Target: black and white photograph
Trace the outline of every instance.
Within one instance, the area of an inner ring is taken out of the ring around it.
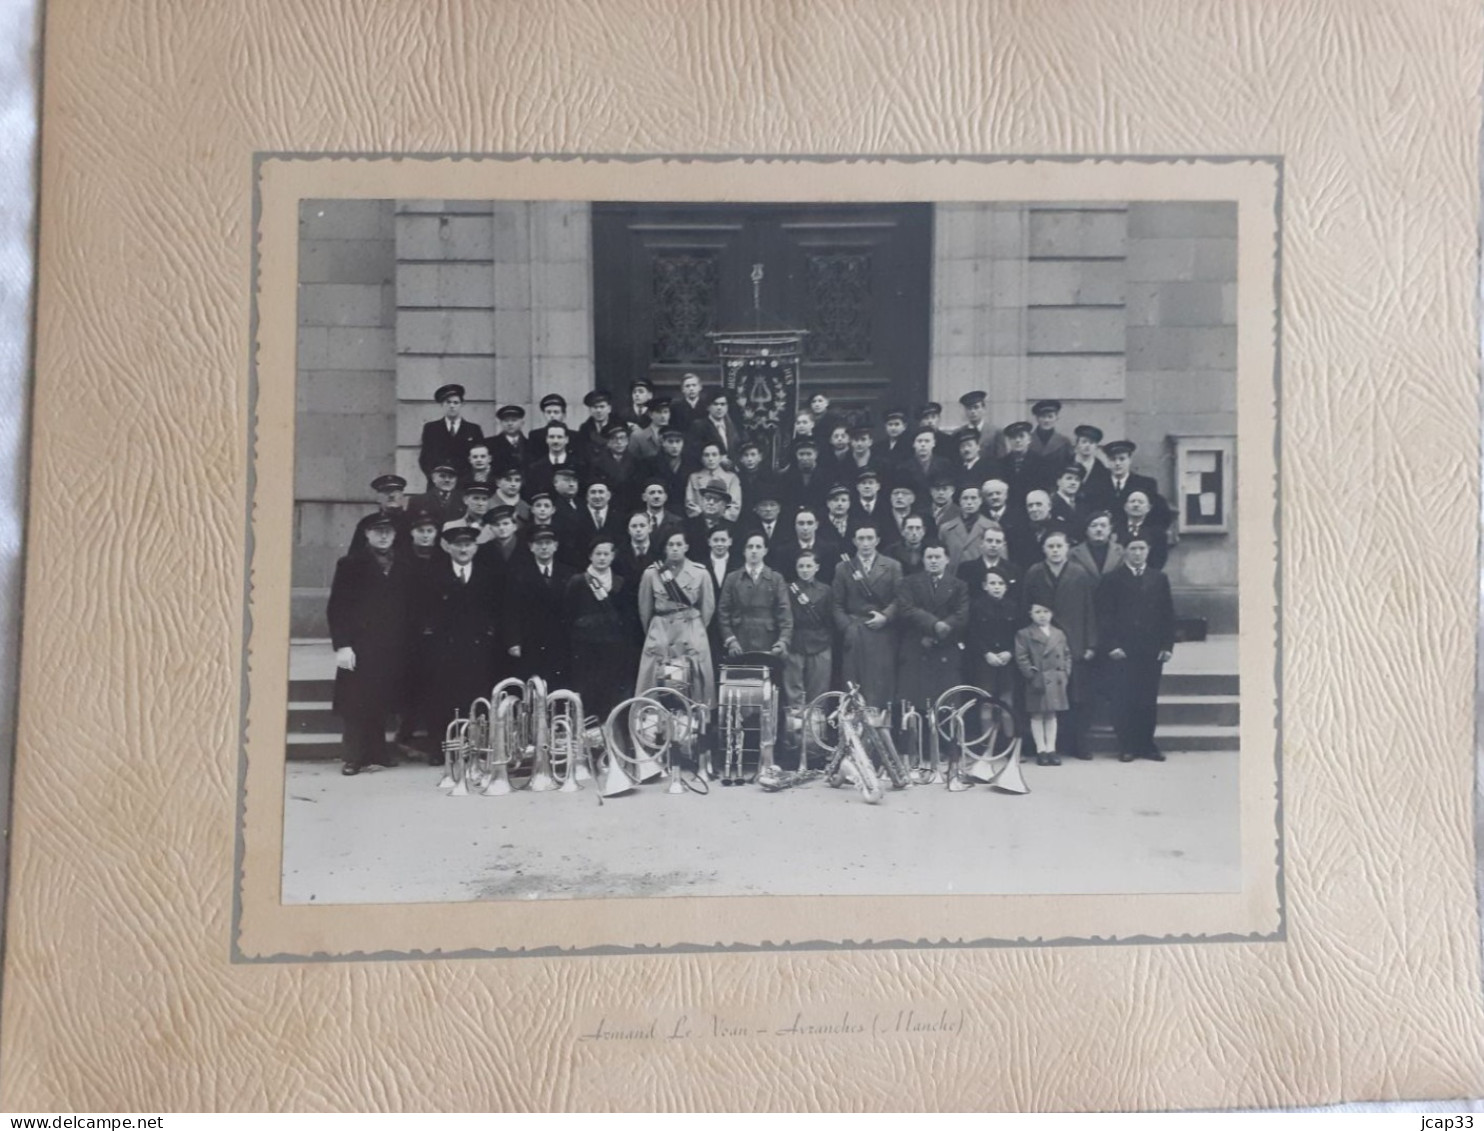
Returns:
[[[1241,891],[1241,760],[1275,755],[1244,746],[1239,649],[1239,515],[1274,502],[1238,495],[1238,208],[1235,200],[735,202],[320,198],[299,200],[291,592],[281,903],[322,905],[698,896],[1183,894]]]

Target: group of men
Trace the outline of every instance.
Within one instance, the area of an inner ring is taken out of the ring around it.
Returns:
[[[1067,752],[1085,757],[1088,707],[1100,696],[1112,699],[1122,758],[1161,757],[1152,737],[1159,668],[1173,647],[1174,617],[1162,568],[1172,540],[1169,508],[1151,478],[1132,471],[1135,446],[1082,423],[1067,437],[1057,430],[1060,402],[1038,401],[1028,420],[994,431],[985,422],[986,393],[964,395],[962,428],[944,431],[940,404],[884,412],[879,430],[835,412],[821,393],[796,418],[785,468],[771,469],[732,413],[728,395],[688,373],[673,400],[635,379],[621,403],[601,388],[585,396],[586,420],[573,428],[561,395],[541,398],[542,425],[527,431],[521,406],[499,406],[492,437],[463,416],[464,388],[447,384],[434,394],[443,416],[424,425],[419,458],[426,489],[409,497],[402,477],[384,474],[372,484],[381,506],[358,526],[351,549],[361,546],[369,527],[390,528],[426,599],[410,598],[408,692],[399,706],[405,741],[419,728],[436,738],[450,715],[503,675],[542,675],[553,687],[574,685],[600,707],[653,675],[655,662],[679,652],[707,671],[702,686],[711,696],[718,665],[740,653],[770,653],[778,659],[786,705],[797,709],[832,687],[856,683],[871,706],[922,705],[981,670],[970,615],[990,573],[1002,580],[1017,624],[1034,602],[1050,606],[1075,655]],[[578,637],[603,610],[612,610],[602,673],[582,664],[589,642]],[[450,573],[472,598],[432,599]]]

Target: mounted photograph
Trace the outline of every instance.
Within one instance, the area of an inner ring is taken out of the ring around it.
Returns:
[[[1235,201],[781,202],[305,199],[298,202],[297,345],[290,662],[286,717],[282,898],[285,903],[411,903],[650,896],[1178,893],[1240,889],[1238,762],[1274,752],[1244,749],[1237,474],[1237,207]]]

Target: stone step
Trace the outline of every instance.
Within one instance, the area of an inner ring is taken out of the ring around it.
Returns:
[[[1193,725],[1172,725],[1158,727],[1155,737],[1157,743],[1165,752],[1234,751],[1240,749],[1240,729],[1235,726]],[[1095,727],[1090,734],[1089,742],[1093,751],[1099,753],[1116,753],[1118,748],[1116,738],[1111,728]]]

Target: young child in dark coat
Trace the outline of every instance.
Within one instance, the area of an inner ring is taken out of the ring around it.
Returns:
[[[966,681],[1013,705],[1017,702],[1017,669],[1015,661],[1015,636],[1023,620],[1018,609],[1008,595],[1008,580],[998,571],[987,571],[980,590],[972,595],[966,641]]]

